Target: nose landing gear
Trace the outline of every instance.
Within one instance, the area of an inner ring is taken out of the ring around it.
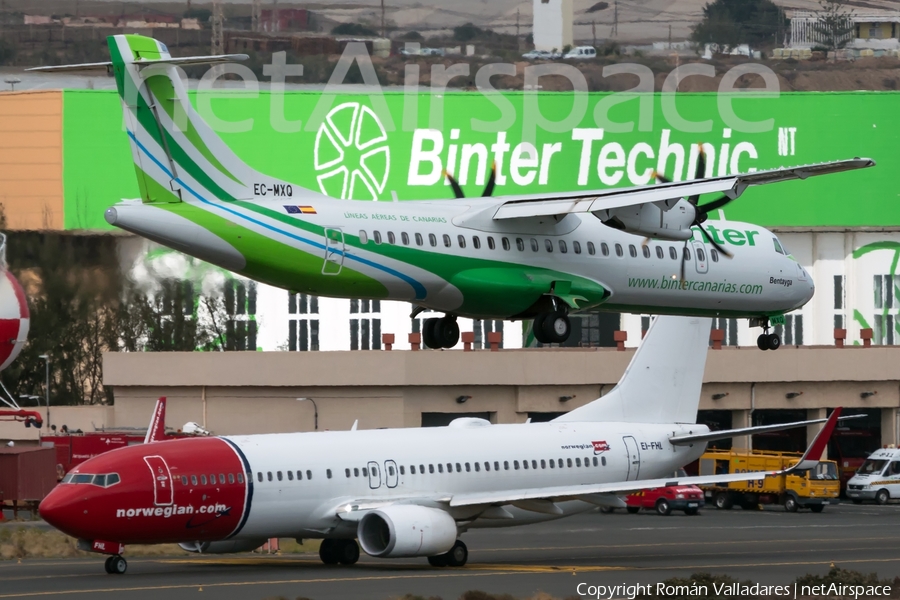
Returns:
[[[781,345],[781,337],[776,333],[769,333],[770,326],[768,318],[761,318],[757,319],[750,319],[750,327],[759,326],[763,327],[763,333],[757,338],[757,345],[760,350],[777,350]]]
[[[423,326],[423,342],[427,347],[436,349],[441,348],[452,348],[458,343],[460,335],[459,327],[455,316],[448,315],[442,318],[431,318],[425,319]]]
[[[105,569],[108,574],[116,574],[120,575],[125,573],[127,570],[127,562],[121,555],[112,555],[107,558],[105,562]]]

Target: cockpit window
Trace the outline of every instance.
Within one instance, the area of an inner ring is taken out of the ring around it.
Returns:
[[[94,475],[90,474],[75,474],[71,480],[71,483],[75,484],[92,483]]]
[[[105,474],[68,473],[63,479],[61,483],[80,484],[92,484],[101,487],[109,487],[120,482],[120,477],[117,473]]]
[[[773,237],[773,241],[775,249],[775,251],[779,253],[780,254],[785,255],[786,253],[783,248],[778,239]]]

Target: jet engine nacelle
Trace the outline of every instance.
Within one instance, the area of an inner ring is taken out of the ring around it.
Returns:
[[[596,211],[592,213],[608,226],[631,233],[662,240],[679,241],[690,239],[693,235],[691,227],[696,217],[696,208],[688,201],[681,199],[665,211],[665,203],[648,203],[632,206]],[[662,208],[657,204],[662,204]]]
[[[360,520],[358,528],[358,539],[363,550],[371,556],[384,558],[431,556],[444,553],[451,549],[456,542],[458,531],[455,520],[443,510],[412,505],[392,505],[368,513]]]
[[[183,550],[194,553],[213,554],[220,554],[246,552],[254,550],[264,544],[266,540],[263,539],[259,540],[230,540],[210,542],[192,542],[178,543]]]

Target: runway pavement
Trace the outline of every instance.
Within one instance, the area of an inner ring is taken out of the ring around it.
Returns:
[[[468,566],[458,569],[430,567],[424,559],[378,560],[364,556],[354,567],[325,567],[312,555],[271,556],[259,555],[187,555],[169,558],[130,558],[128,573],[122,576],[105,575],[102,557],[87,559],[0,561],[0,598],[131,599],[196,599],[201,592],[219,599],[309,598],[313,600],[384,600],[410,594],[454,600],[469,589],[527,597],[541,590],[559,598],[577,596],[577,584],[649,584],[697,572],[711,572],[767,584],[785,584],[805,573],[826,573],[830,564],[865,572],[876,572],[883,578],[900,576],[900,507],[842,504],[817,515],[806,511],[792,514],[776,508],[758,511],[704,509],[699,516],[614,513],[610,515],[591,513],[555,522],[518,528],[473,531],[462,536],[471,551]]]

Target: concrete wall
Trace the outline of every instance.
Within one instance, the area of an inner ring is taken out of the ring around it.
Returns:
[[[573,5],[572,0],[533,0],[534,21],[533,30],[534,44],[536,49],[550,51],[562,51],[565,46],[573,44]]]

